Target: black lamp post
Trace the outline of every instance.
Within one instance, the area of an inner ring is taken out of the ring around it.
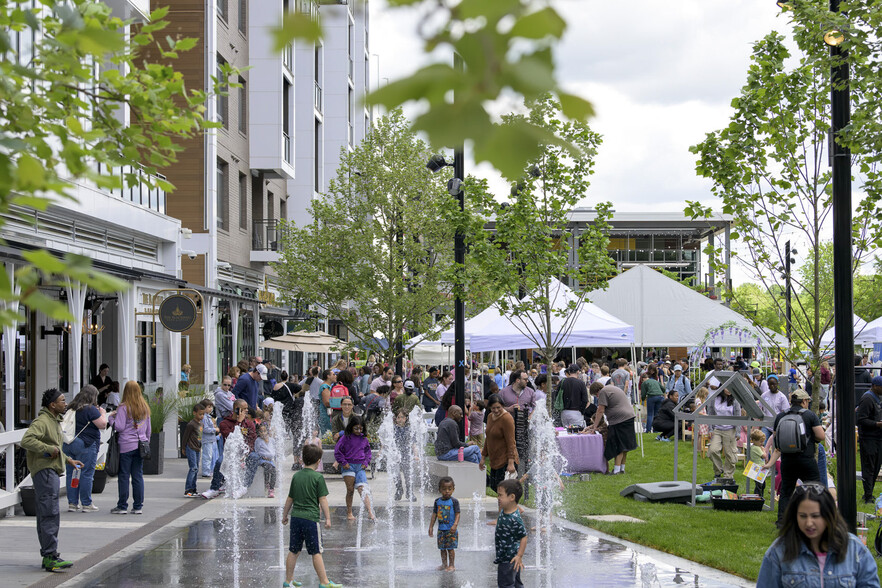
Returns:
[[[848,51],[840,46],[845,37],[840,30],[830,30],[824,36],[824,42],[829,45],[833,63],[831,67],[832,168],[833,218],[833,264],[835,351],[837,371],[835,393],[836,406],[835,415],[839,422],[836,434],[838,503],[841,512],[852,532],[856,531],[856,473],[854,428],[855,424],[855,371],[853,366],[854,348],[852,268],[853,264],[852,239],[851,158],[850,149],[838,141],[840,133],[850,123],[850,103]],[[830,0],[830,12],[839,13],[840,0]],[[786,1],[778,0],[777,4],[785,9],[790,8]]]

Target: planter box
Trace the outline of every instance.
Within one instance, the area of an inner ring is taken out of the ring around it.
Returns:
[[[107,475],[104,469],[100,470],[95,470],[94,474],[93,483],[92,494],[101,494],[105,488],[107,479]]]
[[[151,453],[151,459],[145,461],[143,465],[143,473],[146,475],[161,475],[163,472],[164,446],[164,430],[151,435],[150,441]]]
[[[178,419],[179,431],[179,436],[178,441],[179,453],[178,457],[186,459],[186,453],[185,448],[183,443],[184,437],[184,433],[188,424],[187,422],[182,422]]]

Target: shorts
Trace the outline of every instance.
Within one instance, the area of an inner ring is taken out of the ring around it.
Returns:
[[[437,545],[439,550],[454,550],[458,548],[458,530],[441,530],[439,529],[437,533]]]
[[[347,464],[347,467],[342,470],[342,476],[345,477],[349,476],[355,478],[355,487],[363,486],[367,486],[367,476],[363,465],[359,464]]]
[[[291,517],[290,522],[290,538],[289,551],[296,554],[299,554],[305,541],[307,552],[310,555],[321,554],[323,550],[320,527],[320,523],[305,519],[295,517]]]

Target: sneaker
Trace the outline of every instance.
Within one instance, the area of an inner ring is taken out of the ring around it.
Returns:
[[[69,503],[68,508],[68,512],[78,512],[81,508],[77,505]]]
[[[139,509],[133,508],[130,512],[131,514],[136,515],[140,515],[143,513],[142,509],[138,508]]]
[[[294,580],[290,581],[292,582],[287,582],[287,581],[283,583],[283,588],[299,587],[302,586],[302,583]]]
[[[121,508],[120,507],[116,507],[112,509],[111,508],[110,514],[116,514],[123,515],[127,514],[127,510],[125,507]]]
[[[244,497],[247,493],[247,489],[241,488],[240,489],[234,492],[231,497],[234,499],[240,499]]]
[[[275,494],[274,489],[269,489],[268,492],[268,498],[275,498]]]
[[[57,554],[53,556],[48,556],[43,558],[41,568],[50,572],[57,572],[69,568],[73,566],[73,562],[64,560]]]
[[[201,494],[201,496],[205,499],[211,499],[215,498],[220,495],[220,491],[218,490],[209,489]]]
[[[342,588],[342,584],[336,583],[335,583],[329,579],[328,583],[326,584],[321,584],[320,583],[319,588]]]
[[[191,498],[198,497],[201,495],[195,490],[189,490],[185,492],[184,496]]]
[[[81,511],[84,512],[95,512],[101,510],[96,505],[92,504],[88,505],[88,506],[84,505],[81,507]]]

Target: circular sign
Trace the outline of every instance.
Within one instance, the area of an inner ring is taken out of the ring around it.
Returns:
[[[187,296],[178,294],[170,296],[164,299],[160,305],[159,310],[159,319],[164,328],[173,332],[182,332],[191,328],[195,323],[197,315],[197,309],[193,300]]]
[[[265,322],[262,332],[264,339],[270,339],[284,335],[284,327],[280,321],[270,320]]]

